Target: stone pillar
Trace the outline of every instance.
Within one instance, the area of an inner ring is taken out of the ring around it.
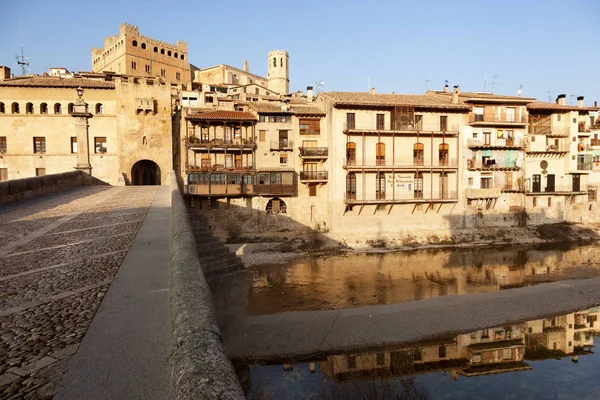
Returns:
[[[77,155],[77,164],[75,169],[83,171],[91,175],[92,168],[90,163],[89,144],[89,129],[88,119],[92,117],[92,115],[88,110],[88,104],[84,102],[82,97],[83,91],[80,87],[77,92],[79,97],[73,108],[73,112],[71,114],[75,119],[75,124],[77,140],[77,146],[78,150]]]

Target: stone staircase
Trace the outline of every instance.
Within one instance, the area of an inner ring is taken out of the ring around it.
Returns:
[[[192,210],[188,210],[189,218],[196,241],[200,263],[207,281],[213,280],[245,270],[243,262],[212,234],[208,225],[205,219]]]

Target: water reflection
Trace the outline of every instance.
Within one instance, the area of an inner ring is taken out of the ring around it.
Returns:
[[[588,309],[558,316],[488,328],[452,337],[442,337],[396,347],[343,354],[332,354],[307,363],[276,365],[256,365],[239,368],[243,373],[239,376],[245,385],[250,398],[288,399],[339,398],[371,398],[375,399],[400,398],[436,398],[443,393],[448,398],[466,397],[477,398],[510,397],[507,393],[520,394],[533,390],[539,393],[531,398],[546,398],[545,391],[553,398],[558,389],[554,387],[545,387],[544,381],[551,379],[561,380],[562,376],[581,375],[566,384],[575,387],[577,379],[594,377],[594,385],[587,385],[587,390],[600,390],[600,358],[593,353],[594,341],[600,333],[600,307]],[[563,360],[572,365],[565,370],[565,362],[550,368],[544,360]],[[589,358],[590,369],[573,365],[587,360],[583,357]],[[505,375],[500,381],[490,376],[516,371],[518,373]],[[523,373],[538,368],[544,379],[535,374]],[[495,385],[497,393],[488,393],[488,383]],[[471,385],[470,377],[482,379]]]
[[[251,283],[248,298],[248,313],[253,314],[267,314],[288,311],[297,311],[337,309],[370,305],[394,304],[452,294],[483,293],[566,279],[590,278],[600,275],[600,264],[593,260],[600,259],[600,245],[595,244],[571,248],[530,247],[526,248],[489,248],[436,250],[375,254],[357,254],[305,259],[283,267],[267,266],[251,270]]]

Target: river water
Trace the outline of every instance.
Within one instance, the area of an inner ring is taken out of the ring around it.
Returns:
[[[550,245],[522,247],[514,246],[506,247],[426,250],[363,254],[350,253],[336,256],[305,258],[286,265],[254,267],[250,270],[247,312],[252,315],[269,314],[291,311],[328,310],[374,305],[394,304],[448,295],[490,292],[567,279],[587,278],[600,276],[600,244],[589,244],[581,246],[568,246]]]

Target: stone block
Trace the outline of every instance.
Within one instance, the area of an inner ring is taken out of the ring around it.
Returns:
[[[10,373],[15,374],[21,376],[26,376],[41,369],[53,364],[58,360],[52,357],[46,356],[39,360],[25,366],[16,368],[12,368],[7,371]]]

